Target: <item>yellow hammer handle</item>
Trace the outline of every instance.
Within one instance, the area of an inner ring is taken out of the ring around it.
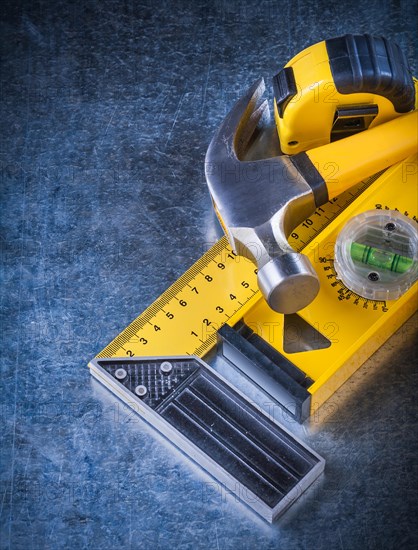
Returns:
[[[358,182],[404,159],[417,151],[418,143],[418,111],[414,111],[390,121],[347,138],[307,151],[308,156],[324,180],[328,190],[329,199],[334,198]]]

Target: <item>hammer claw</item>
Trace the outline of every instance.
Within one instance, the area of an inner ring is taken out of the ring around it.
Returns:
[[[260,101],[265,90],[265,86],[264,79],[260,78],[247,91],[243,97],[239,99],[223,121],[210,145],[206,157],[206,162],[219,162],[221,152],[228,157],[232,159],[238,159],[244,152],[254,133],[257,128],[269,115],[269,109],[267,101]]]
[[[235,139],[235,153],[237,158],[240,159],[244,156],[250,142],[256,135],[258,130],[259,130],[269,122],[270,118],[270,112],[267,99],[266,99],[259,104],[259,105],[255,107],[253,111],[249,116],[247,120],[240,125],[237,131]]]

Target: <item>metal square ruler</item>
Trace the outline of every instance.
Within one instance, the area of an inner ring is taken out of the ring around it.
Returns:
[[[291,244],[309,257],[319,276],[321,288],[318,296],[309,306],[295,314],[285,316],[270,309],[257,288],[256,270],[251,262],[235,255],[224,237],[218,242],[104,349],[89,365],[92,374],[135,411],[238,498],[270,522],[290,506],[324,469],[324,460],[266,414],[254,407],[246,397],[202,360],[216,348],[242,375],[248,378],[299,422],[313,414],[352,373],[402,325],[417,308],[417,282],[397,300],[381,301],[365,299],[343,285],[334,267],[334,249],[336,240],[346,222],[365,211],[396,210],[417,223],[417,157],[413,156],[358,185],[321,207],[292,233]]]
[[[290,318],[272,311],[263,300],[257,287],[255,267],[251,262],[234,254],[224,237],[218,242],[148,308],[111,342],[97,357],[114,357],[192,355],[203,357],[216,346],[219,338],[218,333],[225,325],[233,330],[242,321],[257,336],[265,342],[296,368],[293,378],[304,378],[304,401],[298,418],[302,420],[311,414],[332,395],[339,386],[363,363],[413,314],[417,307],[417,283],[396,301],[384,302],[365,299],[346,288],[337,277],[333,264],[335,241],[341,229],[348,220],[362,212],[377,209],[396,210],[417,221],[417,159],[414,155],[381,174],[361,183],[319,209],[293,232],[290,241],[294,248],[307,254],[314,266],[320,279],[321,289],[317,298],[306,308]],[[302,342],[301,346],[292,346],[292,342]],[[307,388],[306,379],[311,382]]]

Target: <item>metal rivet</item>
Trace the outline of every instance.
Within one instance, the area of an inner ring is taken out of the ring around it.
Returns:
[[[390,222],[385,225],[385,229],[388,231],[394,231],[396,228],[395,224],[392,222]]]
[[[145,396],[147,393],[147,388],[143,385],[138,385],[135,389],[135,393],[140,397],[145,397]]]
[[[167,361],[163,361],[165,362],[161,363],[160,368],[161,373],[166,375],[170,374],[173,370],[173,364]]]
[[[127,374],[126,370],[122,368],[118,368],[115,372],[115,377],[120,380],[123,380],[125,377],[126,379]]]
[[[378,273],[374,272],[372,272],[368,274],[368,279],[373,282],[374,282],[378,281],[380,277],[379,277]]]

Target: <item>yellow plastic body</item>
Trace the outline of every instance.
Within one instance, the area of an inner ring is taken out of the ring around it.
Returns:
[[[344,287],[336,278],[332,262],[335,239],[343,225],[354,216],[367,210],[378,208],[398,209],[413,219],[417,218],[417,158],[412,157],[392,167],[374,181],[359,184],[321,207],[292,233],[290,243],[296,249],[308,255],[319,276],[321,285],[318,297],[306,308],[298,314],[331,341],[331,346],[325,349],[287,354],[283,350],[283,316],[269,309],[258,289],[254,265],[248,260],[233,254],[225,237],[216,244],[159,298],[100,353],[98,357],[135,356],[162,356],[192,354],[202,357],[217,344],[216,331],[227,321],[231,326],[243,318],[251,328],[314,380],[311,388],[311,414],[378,348],[417,308],[417,284],[396,301],[388,303],[370,301],[359,297]]]
[[[414,111],[368,130],[335,142],[317,148],[311,149],[306,153],[313,163],[325,181],[327,186],[329,199],[333,198],[352,186],[361,179],[368,177],[408,157],[417,151],[418,143],[418,111]]]
[[[325,41],[306,48],[287,63],[286,67],[292,67],[296,83],[297,93],[286,106],[283,117],[279,116],[276,104],[274,105],[276,125],[280,140],[282,151],[287,154],[292,154],[314,148],[329,143],[335,113],[337,108],[359,105],[378,105],[378,113],[370,125],[369,129],[401,115],[395,111],[391,101],[380,95],[369,93],[340,94],[335,87],[330,67]]]
[[[417,220],[418,193],[417,178],[418,174],[417,159],[415,155],[389,169],[382,175],[303,249],[315,268],[320,281],[320,290],[316,299],[306,308],[297,314],[331,341],[330,347],[307,352],[286,354],[282,348],[283,316],[273,312],[262,299],[244,317],[245,322],[279,351],[315,381],[308,391],[312,394],[311,413],[326,401],[353,373],[357,368],[381,346],[417,309],[418,282],[396,301],[382,302],[364,299],[348,289],[338,279],[333,266],[334,246],[338,235],[348,220],[363,212],[376,209],[397,209],[412,219]],[[316,213],[310,219],[316,218]]]

